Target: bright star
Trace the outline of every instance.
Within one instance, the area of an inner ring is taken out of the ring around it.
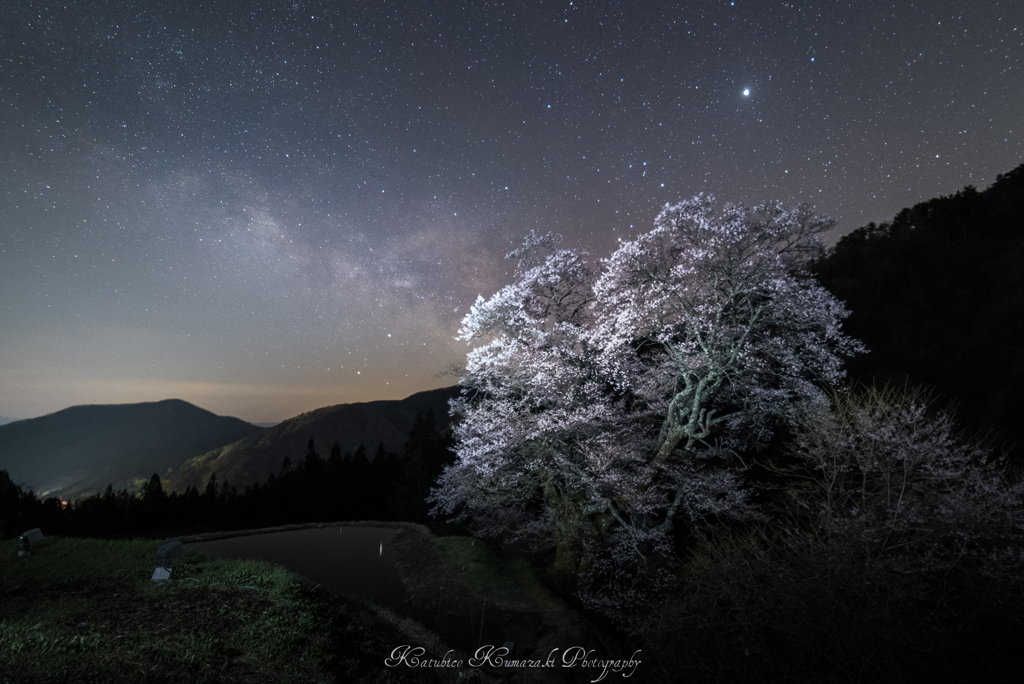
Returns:
[[[750,92],[749,89],[745,89],[743,92],[744,97],[745,96],[749,96]]]

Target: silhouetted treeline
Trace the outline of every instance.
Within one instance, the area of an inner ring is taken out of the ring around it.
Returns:
[[[51,498],[44,500],[37,499],[31,491],[26,492],[12,481],[6,470],[0,470],[0,536],[5,537],[17,535],[26,530],[40,525],[39,521],[57,520],[63,513],[61,499]]]
[[[936,198],[899,212],[892,222],[864,226],[843,237],[829,254],[811,266],[819,281],[852,310],[843,329],[866,344],[870,353],[853,358],[847,365],[852,377],[869,383],[902,382],[934,388],[943,402],[956,402],[959,420],[974,431],[994,431],[1019,458],[1024,452],[1024,423],[1018,414],[1024,402],[1024,235],[1024,168],[1023,164],[1007,174],[999,175],[992,186],[981,192],[970,186],[952,196]]]
[[[40,526],[46,534],[111,536],[192,534],[214,530],[243,529],[309,522],[344,520],[399,520],[426,521],[428,508],[424,500],[444,465],[454,458],[448,448],[450,440],[437,432],[432,412],[417,416],[402,458],[379,445],[371,461],[364,446],[343,455],[337,442],[324,457],[312,436],[304,453],[284,459],[279,474],[270,476],[265,483],[246,487],[241,493],[229,481],[219,482],[215,473],[201,491],[192,486],[182,493],[166,493],[156,473],[137,494],[108,487],[105,492],[64,505],[56,497],[43,501],[12,483],[6,471],[0,471],[0,532],[5,536],[16,535],[32,527]]]

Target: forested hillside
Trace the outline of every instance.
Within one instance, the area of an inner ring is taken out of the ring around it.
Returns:
[[[242,487],[213,473],[201,488],[189,486],[182,492],[166,492],[158,474],[154,473],[138,493],[108,487],[105,492],[72,501],[64,507],[58,498],[41,499],[12,482],[6,471],[0,469],[0,537],[15,535],[32,527],[41,526],[47,534],[94,536],[164,535],[265,527],[285,524],[339,520],[387,520],[428,521],[427,493],[445,465],[451,463],[450,435],[438,432],[432,408],[416,415],[399,452],[388,451],[382,443],[370,452],[363,444],[344,453],[337,441],[321,454],[311,437],[304,447],[285,457],[278,471],[270,473],[265,480]]]
[[[0,469],[6,469],[13,480],[41,496],[58,496],[66,499],[102,490],[110,483],[116,488],[131,487],[134,478],[165,470],[200,454],[263,430],[234,417],[219,416],[181,400],[170,399],[165,401],[115,405],[91,405],[75,406],[44,416],[0,426]]]
[[[179,465],[171,472],[158,471],[167,489],[181,493],[189,487],[204,488],[213,472],[221,482],[228,480],[240,488],[265,481],[270,474],[278,473],[285,457],[294,461],[305,452],[308,440],[312,437],[317,448],[326,454],[336,442],[343,452],[354,452],[362,445],[371,450],[368,456],[372,459],[377,445],[382,444],[387,452],[401,453],[417,415],[432,411],[443,428],[447,424],[448,400],[458,394],[457,386],[416,393],[401,400],[389,400],[335,405],[304,413],[231,444],[219,447]]]
[[[1024,202],[1024,165],[998,177],[992,186],[981,192],[969,186],[954,195],[932,199],[899,212],[891,222],[864,226],[843,237],[831,252],[811,266],[819,281],[852,310],[843,329],[866,344],[870,352],[851,359],[847,366],[855,380],[932,386],[943,403],[956,402],[958,416],[969,429],[984,432],[992,430],[1019,456],[1024,439],[1024,424],[1018,412],[1024,403]]]

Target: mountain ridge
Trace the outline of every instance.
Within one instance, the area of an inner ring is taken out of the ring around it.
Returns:
[[[33,489],[38,496],[76,497],[100,490],[110,483],[119,489],[129,486],[135,478],[179,464],[190,457],[244,437],[261,429],[236,418],[218,415],[179,399],[167,399],[162,401],[127,404],[94,404],[73,406],[44,416],[0,425],[0,469],[6,469],[13,479]]]
[[[453,386],[416,393],[400,400],[384,400],[333,405],[305,412],[229,444],[223,445],[191,458],[176,468],[169,468],[161,477],[165,491],[183,492],[187,487],[203,488],[214,472],[221,483],[228,482],[238,488],[264,482],[269,475],[278,473],[285,457],[297,464],[304,454],[311,437],[322,458],[327,457],[334,443],[338,443],[343,453],[355,451],[360,445],[365,446],[371,461],[379,444],[383,444],[386,451],[401,453],[417,414],[432,411],[439,425],[445,425],[448,412],[448,400],[458,395],[459,387]]]

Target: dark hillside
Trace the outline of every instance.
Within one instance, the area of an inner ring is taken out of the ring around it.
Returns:
[[[66,498],[101,490],[111,483],[118,488],[129,485],[132,479],[163,471],[205,451],[259,432],[258,428],[236,418],[219,416],[181,400],[173,399],[158,402],[118,405],[93,405],[77,406],[37,418],[18,421],[0,426],[0,469],[6,469],[13,480],[33,489],[38,496],[58,496]]]
[[[867,344],[870,352],[849,362],[852,377],[866,381],[910,383],[936,388],[942,402],[956,401],[961,420],[973,430],[994,430],[1019,456],[1024,439],[1024,424],[1018,415],[1024,399],[1024,164],[998,178],[992,186],[980,193],[971,186],[951,196],[936,198],[899,212],[892,222],[862,227],[843,237],[831,252],[811,267],[821,283],[852,310],[844,329]]]
[[[269,475],[279,473],[284,459],[289,458],[294,463],[304,454],[311,436],[321,454],[328,454],[336,442],[343,453],[354,452],[363,444],[371,456],[381,443],[388,452],[402,453],[417,414],[426,414],[429,409],[437,417],[438,427],[443,429],[447,422],[448,400],[458,395],[459,387],[451,387],[414,394],[402,400],[382,401],[336,405],[301,414],[239,441],[213,450],[191,459],[162,478],[166,490],[182,492],[190,485],[202,490],[214,472],[219,482],[229,482],[241,490],[244,486],[264,482]]]

